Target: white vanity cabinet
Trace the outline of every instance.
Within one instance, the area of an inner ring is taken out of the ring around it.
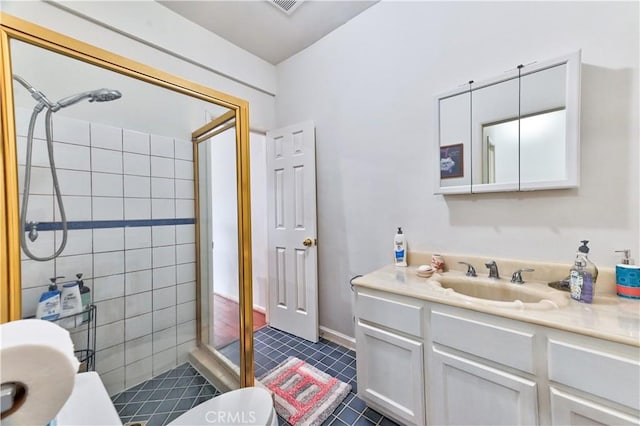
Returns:
[[[518,320],[373,289],[356,285],[356,337],[358,394],[368,405],[403,424],[430,425],[529,425],[537,424],[570,425],[640,425],[640,348]]]
[[[470,315],[469,311],[442,306],[434,305],[430,311],[428,350],[428,378],[427,385],[431,411],[430,422],[439,425],[451,424],[460,425],[532,425],[538,423],[538,386],[535,379],[534,346],[534,334],[528,331],[499,325],[476,314]]]
[[[356,340],[358,396],[370,406],[403,424],[426,425],[424,383],[424,304],[418,300],[369,291],[358,291],[356,298]]]
[[[602,340],[567,334],[556,335],[552,333],[547,340],[547,354],[551,409],[551,424],[558,425],[607,424],[614,425],[640,425],[640,365],[639,361],[640,349],[608,342],[603,347]]]

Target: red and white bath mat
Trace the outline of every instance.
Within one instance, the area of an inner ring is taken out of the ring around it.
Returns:
[[[278,414],[293,425],[307,425],[312,426],[319,425],[330,416],[333,411],[348,394],[351,389],[350,385],[343,382],[294,357],[289,357],[288,359],[262,377],[260,381],[274,393],[275,407]]]

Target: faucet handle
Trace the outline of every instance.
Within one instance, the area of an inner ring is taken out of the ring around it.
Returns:
[[[475,277],[477,277],[477,274],[475,268],[472,264],[466,262],[460,261],[459,264],[462,264],[467,266],[467,269],[466,276]]]
[[[522,272],[533,272],[534,270],[535,269],[528,268],[526,269],[521,269],[514,272],[512,276],[511,281],[512,283],[523,284],[524,282],[522,278]]]

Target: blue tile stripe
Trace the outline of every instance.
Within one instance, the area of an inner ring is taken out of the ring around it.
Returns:
[[[68,221],[67,226],[69,230],[96,229],[130,227],[162,226],[175,225],[190,225],[195,224],[195,218],[175,218],[173,219],[151,219],[129,220],[113,220],[91,221]],[[62,222],[38,222],[37,227],[38,231],[57,231],[62,230]],[[25,226],[24,233],[30,230]]]

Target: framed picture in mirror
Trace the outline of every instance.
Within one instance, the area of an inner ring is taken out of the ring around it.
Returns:
[[[464,177],[464,144],[462,143],[440,147],[440,175],[441,179]]]

